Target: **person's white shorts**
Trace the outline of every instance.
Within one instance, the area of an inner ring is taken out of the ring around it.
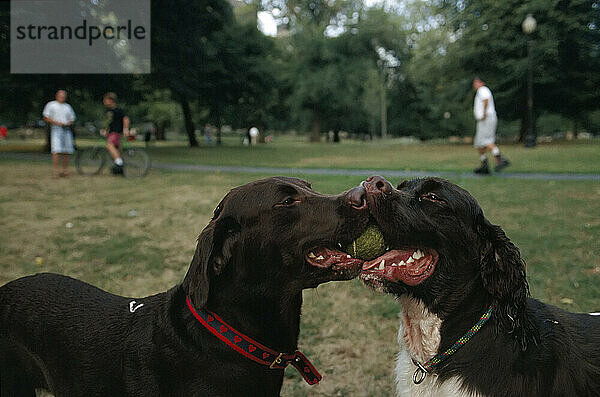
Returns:
[[[493,115],[494,116],[488,116],[483,120],[477,121],[475,138],[474,139],[474,147],[479,148],[495,143],[497,123],[497,116]]]
[[[73,145],[73,137],[72,132],[68,129],[63,128],[58,126],[52,126],[51,131],[51,153],[72,154],[74,150]]]

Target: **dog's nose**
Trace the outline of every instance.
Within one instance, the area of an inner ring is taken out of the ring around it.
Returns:
[[[391,193],[393,189],[391,184],[384,178],[380,176],[371,176],[365,180],[361,185],[366,189],[367,194],[387,194]]]
[[[355,209],[362,210],[367,209],[366,191],[363,186],[359,186],[352,189],[346,193],[344,200],[347,205]]]

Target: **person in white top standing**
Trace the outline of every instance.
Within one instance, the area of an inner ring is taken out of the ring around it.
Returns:
[[[496,137],[497,118],[493,96],[491,91],[486,85],[486,83],[479,78],[475,77],[472,84],[473,88],[476,92],[473,111],[477,123],[474,144],[478,151],[480,156],[481,165],[473,171],[477,174],[489,174],[490,172],[487,159],[486,150],[491,151],[496,160],[495,172],[499,172],[511,163],[502,156],[498,147],[495,143]]]
[[[46,104],[43,111],[44,121],[51,126],[51,148],[54,177],[64,177],[68,176],[68,169],[69,157],[73,152],[73,136],[70,128],[73,124],[75,120],[75,114],[71,106],[66,103],[67,94],[65,90],[57,90],[55,97],[57,99]],[[59,171],[60,156],[62,156],[62,172]]]

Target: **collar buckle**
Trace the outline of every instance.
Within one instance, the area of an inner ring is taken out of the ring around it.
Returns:
[[[282,357],[284,353],[279,353],[279,354],[271,364],[269,367],[271,369],[272,369],[277,365],[283,364],[282,363]]]

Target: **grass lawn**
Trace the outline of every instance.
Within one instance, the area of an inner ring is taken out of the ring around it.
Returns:
[[[182,148],[178,147],[156,146],[150,152],[154,161],[169,161],[174,158],[183,163],[198,164],[246,166],[268,166],[310,168],[328,167],[335,168],[411,170],[469,172],[478,165],[479,156],[474,148],[469,145],[435,144],[422,143],[404,144],[397,140],[367,142],[345,142],[341,144],[309,144],[304,138],[292,140],[286,137],[272,144],[244,147],[235,143],[220,147]],[[501,146],[502,152],[513,162],[507,172],[551,172],[600,173],[600,142],[588,143],[584,144],[572,143],[541,145],[534,150],[526,149],[521,145],[509,145]]]
[[[237,137],[226,137],[222,146],[202,146],[198,148],[188,148],[184,140],[154,143],[148,150],[153,161],[211,165],[254,166],[267,166],[309,168],[329,167],[346,168],[469,172],[478,165],[478,155],[471,145],[418,143],[407,144],[397,139],[368,142],[345,141],[340,144],[320,144],[308,143],[305,137],[277,136],[273,143],[247,147],[242,146]],[[600,141],[552,143],[540,145],[534,149],[526,149],[521,145],[501,145],[502,152],[513,162],[507,172],[600,173]],[[40,140],[12,141],[0,146],[0,151],[16,151],[39,150],[44,143]],[[97,144],[98,140],[77,139],[77,145],[86,146]]]
[[[79,278],[114,293],[131,296],[142,296],[163,291],[182,280],[193,254],[196,237],[207,223],[216,204],[231,187],[256,179],[257,175],[152,171],[145,179],[127,180],[106,176],[51,179],[51,164],[0,159],[0,285],[20,276],[45,271],[56,272]],[[533,296],[571,311],[592,311],[600,309],[600,182],[511,180],[493,178],[454,180],[475,196],[492,222],[503,226],[509,236],[520,247],[528,265],[528,276]],[[320,385],[311,387],[305,385],[293,368],[287,370],[283,396],[392,396],[393,390],[392,367],[397,348],[396,339],[398,306],[392,297],[373,293],[354,280],[346,283],[330,283],[305,292],[300,346],[324,376]],[[343,155],[336,157],[337,146],[294,143],[288,148],[269,146],[254,148],[184,149],[177,159],[191,162],[266,165],[410,168],[419,169],[431,162],[442,166],[448,158],[458,170],[471,168],[475,158],[472,148],[450,146],[444,149],[424,145],[383,147],[374,143],[364,146],[349,143],[340,146]],[[544,147],[526,152],[515,146],[505,150],[515,163],[514,170],[599,172],[598,144],[584,148],[565,145],[566,157]],[[316,191],[336,193],[358,184],[362,177],[309,176]],[[152,150],[153,158],[172,161],[176,149],[158,147]],[[541,156],[536,164],[518,164],[529,156]],[[314,150],[304,157],[296,152]]]

